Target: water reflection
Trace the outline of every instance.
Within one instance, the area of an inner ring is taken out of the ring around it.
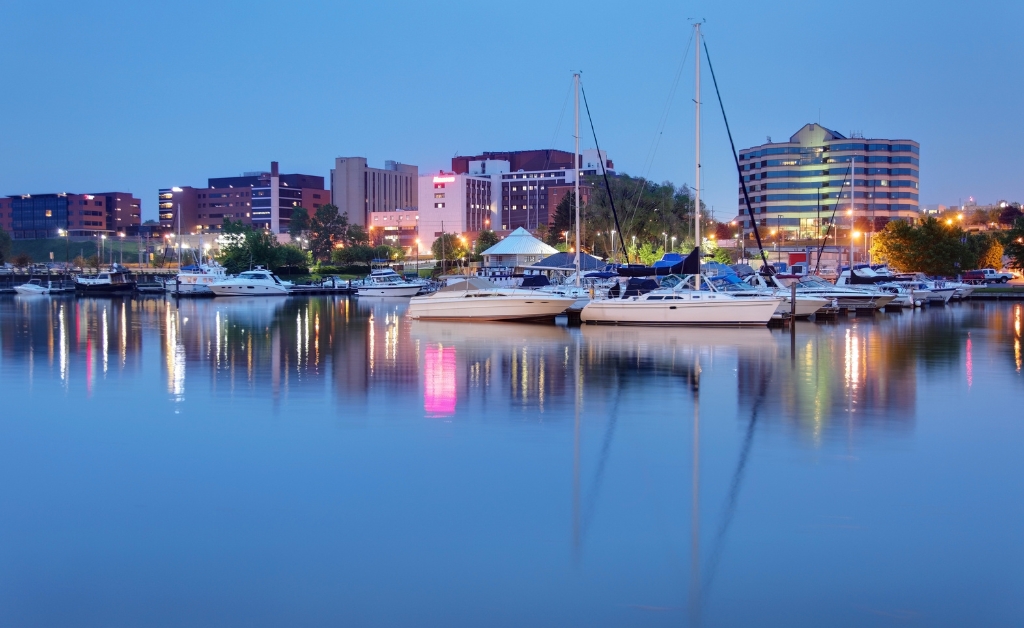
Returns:
[[[195,381],[212,390],[271,397],[326,392],[345,402],[366,401],[373,395],[419,395],[423,414],[437,419],[496,403],[518,410],[528,420],[540,420],[550,408],[570,403],[575,389],[575,352],[579,352],[579,380],[589,403],[605,405],[620,391],[661,384],[693,387],[701,364],[735,369],[736,397],[742,415],[759,403],[772,423],[786,425],[817,443],[831,431],[839,433],[867,425],[903,430],[913,427],[919,377],[960,368],[969,390],[974,384],[979,334],[988,340],[982,351],[1006,355],[1014,373],[1021,373],[1021,305],[977,305],[829,324],[799,323],[794,337],[765,329],[672,329],[585,326],[580,330],[548,325],[471,324],[413,321],[405,317],[405,300],[343,298],[171,300],[36,298],[0,298],[0,355],[7,364],[22,364],[30,383],[39,368],[53,369],[63,386],[80,378],[89,392],[112,371],[137,375],[144,341],[159,346],[168,396],[181,402]]]

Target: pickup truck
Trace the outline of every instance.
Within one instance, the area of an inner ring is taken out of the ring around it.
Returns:
[[[964,272],[962,276],[963,281],[967,283],[1007,283],[1014,276],[1010,273],[1000,272],[994,269],[988,268],[984,269]]]

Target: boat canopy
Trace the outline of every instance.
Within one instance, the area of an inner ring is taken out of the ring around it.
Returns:
[[[484,278],[478,277],[467,277],[466,279],[446,285],[439,289],[438,292],[451,292],[473,290],[480,290],[493,289],[497,287],[494,283]]]

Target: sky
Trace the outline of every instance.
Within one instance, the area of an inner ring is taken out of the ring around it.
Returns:
[[[619,172],[682,184],[694,182],[694,81],[691,19],[699,17],[738,149],[787,138],[808,121],[845,133],[921,142],[921,204],[1024,200],[1024,125],[1020,118],[1024,76],[1018,27],[1024,17],[1024,2],[798,2],[402,2],[91,2],[87,0],[0,0],[0,81],[6,93],[0,101],[0,194],[128,191],[142,199],[144,218],[155,218],[157,189],[178,185],[205,186],[206,179],[268,169],[275,159],[283,171],[328,176],[336,156],[363,156],[379,168],[387,158],[420,166],[421,173],[450,168],[451,156],[549,147],[572,150],[572,101],[566,102],[573,71],[581,71],[598,138]],[[733,218],[737,208],[735,167],[705,58],[703,62],[703,198],[721,221]],[[581,147],[595,145],[583,114]]]

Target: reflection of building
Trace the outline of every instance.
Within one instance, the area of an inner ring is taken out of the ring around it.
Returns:
[[[0,225],[16,239],[55,238],[66,232],[73,236],[108,235],[112,236],[141,225],[141,202],[130,193],[113,192],[93,194],[66,194],[15,195],[0,199]]]
[[[761,228],[783,232],[785,239],[822,237],[833,209],[838,202],[837,228],[849,230],[852,219],[860,231],[880,231],[889,220],[900,219],[914,222],[918,216],[919,180],[919,144],[911,140],[900,140],[849,138],[816,124],[807,124],[785,142],[771,142],[740,151],[739,156],[743,177],[752,204],[751,215],[747,215],[742,188],[739,189],[739,220],[746,234],[752,233],[751,216]],[[852,202],[853,215],[848,214]],[[852,163],[854,173],[848,174]]]
[[[280,174],[277,162],[271,162],[270,172],[250,172],[237,177],[210,178],[207,188],[180,187],[159,189],[159,216],[161,225],[174,231],[178,230],[177,213],[180,207],[182,233],[195,233],[218,232],[226,219],[270,230],[275,234],[287,233],[292,211],[298,207],[303,207],[312,215],[319,206],[329,203],[329,192],[324,189],[324,177],[300,174]]]

